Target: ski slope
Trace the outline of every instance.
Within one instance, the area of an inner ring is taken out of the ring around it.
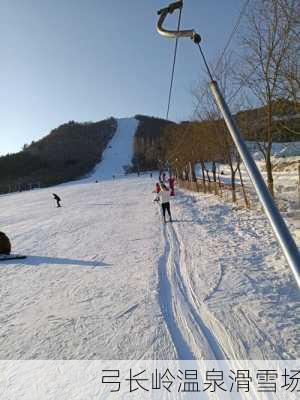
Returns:
[[[97,164],[94,170],[86,180],[91,181],[102,179],[112,179],[112,175],[120,177],[120,176],[124,175],[124,167],[130,165],[131,163],[133,148],[133,140],[139,121],[134,118],[121,118],[117,120],[117,129],[111,141],[103,153],[102,160],[99,164]]]
[[[76,182],[51,188],[0,196],[0,213],[1,229],[11,238],[14,251],[27,254],[28,259],[2,262],[0,266],[0,359],[212,359],[295,359],[300,357],[299,339],[300,301],[298,290],[263,215],[247,210],[234,210],[211,195],[202,195],[179,191],[171,206],[175,223],[163,224],[159,207],[153,200],[154,180],[149,175],[124,177],[122,168],[131,160],[133,138],[137,125],[135,119],[120,119],[117,131],[100,163],[89,177]],[[55,191],[62,199],[62,208],[57,210],[50,196]]]

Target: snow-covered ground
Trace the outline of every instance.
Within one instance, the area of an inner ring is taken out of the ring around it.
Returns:
[[[112,179],[113,175],[116,177],[124,174],[124,167],[130,166],[132,157],[133,138],[139,122],[136,118],[121,118],[117,120],[118,125],[115,133],[107,148],[103,153],[102,160],[95,168],[87,179],[88,181],[92,181],[100,179]]]
[[[273,143],[272,153],[273,173],[275,196],[280,209],[288,217],[292,218],[293,224],[300,228],[300,178],[299,174],[300,158],[300,142],[291,142],[287,143]],[[260,210],[260,205],[252,184],[243,163],[241,167],[243,181],[247,189],[248,197],[250,197],[252,207]],[[267,183],[267,177],[265,165],[262,154],[258,149],[258,145],[254,142],[248,142],[248,146],[264,179]],[[217,164],[217,172],[221,182],[228,185],[231,185],[231,172],[228,164]],[[202,179],[202,173],[200,164],[196,164],[196,175]],[[212,180],[212,163],[206,162],[206,168],[210,174]],[[238,187],[238,196],[244,204],[242,189]],[[235,181],[240,186],[240,178],[238,172],[236,172]],[[227,196],[231,200],[231,194]]]
[[[295,141],[291,142],[274,142],[272,145],[272,154],[274,158],[287,157],[300,157],[300,141]],[[252,141],[252,142],[248,141],[247,144],[256,160],[262,160],[263,157],[261,152],[257,143]]]
[[[294,359],[300,356],[299,325],[300,321],[300,299],[299,292],[263,215],[253,211],[235,210],[212,195],[204,195],[178,191],[172,205],[174,223],[163,224],[159,207],[153,200],[154,179],[147,176],[117,178],[123,167],[131,158],[132,138],[137,125],[135,120],[122,120],[116,135],[104,155],[103,163],[98,165],[90,178],[58,187],[0,196],[0,213],[1,229],[11,238],[14,252],[28,254],[28,259],[0,263],[0,359],[227,359]],[[51,192],[57,192],[63,200],[61,209],[54,207]],[[123,159],[123,148],[127,153]]]

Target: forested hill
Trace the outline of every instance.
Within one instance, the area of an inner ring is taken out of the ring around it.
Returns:
[[[24,146],[21,152],[0,157],[0,193],[27,189],[39,185],[43,187],[73,180],[81,177],[90,172],[96,164],[101,161],[102,154],[108,143],[115,133],[118,123],[116,118],[111,118],[98,122],[92,122],[80,123],[71,121],[51,131],[49,135],[40,140]],[[220,133],[222,129],[222,121],[187,122],[179,124],[163,119],[142,115],[135,116],[139,123],[134,139],[131,171],[153,170],[160,168],[160,162],[164,163],[168,159],[185,159],[184,152],[190,154],[203,145],[203,137],[213,137],[216,129]],[[272,104],[275,110],[273,125],[273,138],[274,142],[299,140],[300,124],[300,108],[291,108],[289,102],[279,102]],[[245,138],[249,140],[263,140],[266,133],[265,123],[266,119],[266,111],[264,107],[258,109],[246,110],[239,113],[235,116]]]
[[[26,189],[31,185],[37,185],[46,186],[60,183],[72,180],[78,178],[91,171],[95,164],[101,160],[102,153],[110,139],[113,137],[117,127],[117,121],[113,118],[97,122],[78,123],[73,121],[64,124],[53,130],[46,136],[39,141],[33,142],[29,145],[24,145],[23,150],[15,154],[10,154],[0,157],[0,193],[5,193],[10,190],[12,191]]]
[[[164,119],[142,115],[136,115],[135,118],[140,121],[135,135],[134,142],[134,153],[132,161],[133,169],[134,171],[141,170],[154,170],[159,168],[160,160],[165,160],[166,156],[166,150],[168,146],[166,142],[166,137],[167,127],[173,126],[177,125],[175,123]]]
[[[163,119],[141,115],[137,115],[134,117],[140,121],[135,137],[134,144],[134,155],[132,161],[133,167],[133,171],[142,170],[152,170],[160,168],[160,159],[163,165],[166,160],[173,160],[176,158],[186,160],[190,160],[192,153],[196,158],[200,150],[208,147],[208,141],[211,142],[210,138],[215,137],[216,133],[225,134],[226,130],[223,122],[218,119],[214,120],[210,119],[199,121],[187,121],[180,123],[176,123]],[[295,141],[299,140],[300,128],[300,105],[287,101],[279,100],[272,103],[273,111],[273,116],[272,133],[274,142],[282,142]],[[259,107],[238,112],[235,116],[237,122],[245,139],[252,141],[262,141],[266,140],[267,132],[267,107]],[[219,153],[220,149],[218,144],[215,149],[214,153]]]

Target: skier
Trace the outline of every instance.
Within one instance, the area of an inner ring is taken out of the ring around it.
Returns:
[[[57,203],[57,207],[61,207],[60,203],[61,201],[60,197],[56,194],[54,193],[53,192],[53,197],[56,201]]]
[[[175,187],[175,178],[172,176],[168,179],[170,190],[171,193],[170,194],[171,196],[175,196],[174,185]]]
[[[163,217],[165,224],[166,222],[165,213],[168,212],[170,222],[172,222],[172,220],[170,208],[170,195],[169,188],[164,184],[161,185],[161,190],[158,195],[161,201]]]
[[[155,187],[155,191],[154,189],[153,193],[156,193],[156,197],[155,197],[154,201],[159,201],[159,194],[161,191],[161,187],[159,182],[157,182]]]
[[[165,184],[167,179],[166,177],[166,173],[164,172],[160,172],[159,178],[159,182],[162,184]]]

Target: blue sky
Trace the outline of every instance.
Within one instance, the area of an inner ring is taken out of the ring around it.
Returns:
[[[111,116],[120,117],[142,114],[165,117],[174,47],[174,41],[163,38],[156,33],[157,10],[169,4],[169,0],[0,0],[0,50],[1,54],[0,75],[0,154],[19,151],[24,144],[42,137],[59,125],[70,120],[82,121],[97,121]],[[182,21],[185,28],[195,28],[203,37],[203,48],[210,61],[216,60],[227,40],[244,2],[243,0],[185,0]],[[191,91],[204,74],[197,47],[188,39],[182,39],[179,44],[172,101],[169,118],[176,121],[188,119],[193,114],[194,100]],[[177,15],[169,18],[169,28],[177,25]]]

